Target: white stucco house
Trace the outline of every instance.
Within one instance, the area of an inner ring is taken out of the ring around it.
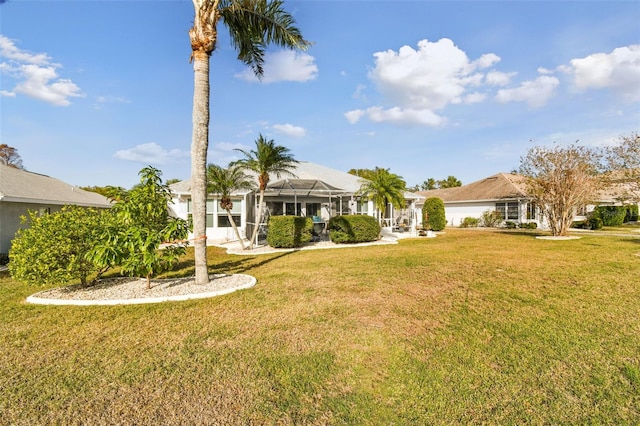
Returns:
[[[384,226],[392,229],[395,224],[402,220],[411,225],[416,217],[416,203],[421,196],[409,192],[405,193],[406,208],[398,210],[389,205],[385,212],[376,211],[372,202],[356,195],[362,184],[362,178],[314,163],[301,161],[294,172],[296,176],[270,176],[270,180],[265,196],[264,215],[259,221],[256,217],[258,210],[259,190],[234,193],[232,214],[242,236],[250,236],[256,223],[266,224],[270,216],[291,215],[314,217],[314,220],[326,223],[333,216],[348,214],[365,214],[379,218]],[[225,210],[221,209],[216,194],[210,194],[207,203],[207,220],[206,231],[208,244],[214,244],[236,239]],[[173,196],[170,208],[175,216],[189,220],[191,213],[190,179],[170,185]]]
[[[417,192],[424,198],[437,197],[443,200],[445,207],[445,214],[448,226],[459,226],[466,217],[480,218],[483,212],[490,210],[495,210],[500,212],[505,221],[512,221],[516,223],[536,222],[538,226],[544,225],[539,210],[532,201],[531,197],[527,195],[524,177],[520,175],[507,173],[499,173],[469,184],[457,187]],[[423,201],[418,206],[422,207]]]
[[[48,176],[11,167],[0,163],[0,253],[7,254],[13,239],[17,230],[25,225],[21,224],[21,216],[26,216],[29,211],[36,211],[44,214],[58,211],[65,205],[76,205],[85,207],[108,208],[112,205],[107,198],[99,194],[83,190],[77,187]]]
[[[445,207],[445,214],[448,226],[459,226],[466,217],[480,218],[484,212],[488,210],[500,212],[505,222],[510,221],[517,224],[535,222],[538,228],[546,229],[548,225],[539,208],[528,194],[524,176],[510,173],[499,173],[472,183],[458,187],[417,192],[423,197],[416,205],[421,209],[425,199],[432,197],[437,197],[443,200]],[[582,207],[574,220],[583,220],[589,212],[593,211],[596,205],[621,205],[619,198],[620,191],[614,187],[600,191],[593,203]]]

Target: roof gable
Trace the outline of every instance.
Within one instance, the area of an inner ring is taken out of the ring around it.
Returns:
[[[426,198],[433,197],[437,197],[446,202],[454,202],[477,201],[528,198],[524,176],[515,174],[500,173],[469,184],[458,187],[417,192]]]
[[[48,176],[14,168],[0,164],[0,201],[42,204],[64,205],[69,204],[90,207],[108,207],[112,204],[107,198],[99,194],[83,190],[77,187]]]

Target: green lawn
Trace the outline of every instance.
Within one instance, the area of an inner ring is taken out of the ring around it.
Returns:
[[[537,241],[531,233],[451,230],[433,239],[404,240],[398,245],[303,251],[262,256],[228,256],[218,249],[210,249],[211,272],[248,273],[259,279],[255,288],[212,299],[138,306],[66,307],[27,305],[23,300],[38,289],[14,282],[3,272],[0,278],[0,424],[455,424],[640,424],[640,239],[586,235],[578,241]],[[181,273],[192,273],[191,260],[184,259]]]

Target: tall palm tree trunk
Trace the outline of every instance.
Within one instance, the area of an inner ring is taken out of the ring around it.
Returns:
[[[234,220],[230,210],[227,209],[227,215],[230,222],[237,238],[240,243],[242,250],[246,249],[245,248],[244,244],[243,239],[240,234],[236,224]]]
[[[191,186],[195,268],[195,283],[204,285],[209,282],[207,265],[206,226],[206,208],[207,190],[206,167],[208,144],[209,122],[209,55],[202,51],[193,51],[194,89],[192,124],[193,124],[191,154]]]

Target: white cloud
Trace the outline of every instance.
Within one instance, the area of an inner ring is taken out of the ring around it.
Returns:
[[[503,103],[510,102],[525,102],[532,107],[542,107],[551,97],[559,84],[559,80],[555,77],[547,76],[540,76],[534,80],[524,81],[519,87],[499,90],[496,96],[496,100]]]
[[[119,150],[113,155],[118,159],[143,163],[145,164],[160,165],[171,163],[180,158],[187,158],[191,155],[188,151],[184,151],[177,149],[167,150],[154,142],[136,145],[132,148],[123,150]]]
[[[505,86],[509,84],[511,80],[511,78],[518,74],[514,72],[510,73],[506,73],[497,71],[491,71],[486,74],[485,79],[486,83],[492,86]]]
[[[46,65],[50,64],[50,57],[45,53],[35,54],[21,50],[15,46],[14,42],[8,38],[0,34],[0,56],[16,62],[40,65]]]
[[[366,114],[371,121],[378,122],[390,122],[400,124],[404,124],[423,125],[435,127],[444,124],[446,120],[432,111],[427,109],[405,109],[398,107],[393,107],[388,109],[384,109],[381,107],[371,107],[366,110]]]
[[[254,82],[272,83],[282,81],[287,81],[304,82],[316,79],[318,74],[318,69],[314,57],[305,53],[289,50],[284,50],[273,53],[265,54],[265,62],[263,67],[264,73],[261,81],[256,77],[251,69],[246,69],[241,72],[236,74],[235,77],[243,79],[247,81]]]
[[[492,53],[485,54],[473,61],[449,39],[443,38],[436,42],[425,40],[418,41],[417,50],[409,46],[402,46],[398,51],[390,50],[374,53],[375,65],[368,77],[375,83],[378,90],[392,107],[375,106],[365,110],[356,110],[345,113],[345,117],[353,124],[366,114],[372,121],[387,121],[403,124],[416,124],[428,126],[439,126],[445,123],[445,119],[435,112],[451,104],[482,102],[487,96],[476,90],[468,94],[468,89],[481,87],[486,75],[479,71],[490,67],[499,62],[500,57]]]
[[[483,101],[487,98],[486,94],[478,92],[474,92],[464,96],[463,101],[463,102],[467,104],[478,103]]]
[[[345,118],[352,124],[354,124],[360,120],[360,118],[366,114],[366,112],[362,110],[351,110],[353,111],[349,111],[344,114]]]
[[[208,154],[208,160],[212,163],[216,164],[222,167],[227,167],[229,163],[239,160],[243,157],[242,153],[235,150],[240,149],[247,151],[253,148],[239,143],[219,142],[210,147]]]
[[[302,127],[292,125],[287,123],[288,124],[276,124],[272,126],[273,129],[288,136],[295,137],[304,137],[306,134],[306,130]]]
[[[0,57],[9,61],[0,63],[0,71],[18,81],[11,91],[4,90],[1,95],[14,97],[18,94],[24,94],[35,99],[41,100],[57,106],[67,106],[71,104],[70,98],[84,96],[78,86],[69,79],[59,78],[57,71],[61,66],[50,61],[50,57],[45,54],[35,54],[21,50],[8,38],[0,35]]]
[[[590,55],[584,58],[570,60],[571,68],[568,69],[573,73],[575,86],[580,90],[607,88],[611,88],[617,91],[630,101],[640,100],[640,45],[631,45],[614,49],[610,54],[598,53]]]

